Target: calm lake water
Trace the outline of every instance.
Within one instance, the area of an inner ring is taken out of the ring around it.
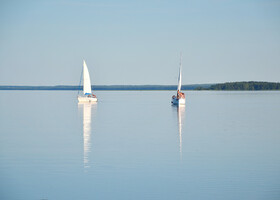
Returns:
[[[192,199],[235,200],[280,199],[280,92],[225,92],[203,91],[186,91],[187,102],[185,107],[175,107],[170,104],[171,97],[176,91],[96,91],[99,101],[95,104],[77,104],[76,91],[0,91],[0,199],[17,200],[77,200],[106,199],[137,200],[150,199],[163,200]]]

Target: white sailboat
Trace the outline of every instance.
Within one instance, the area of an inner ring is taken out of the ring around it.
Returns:
[[[185,105],[185,94],[181,92],[182,75],[182,55],[181,53],[180,60],[179,75],[178,80],[177,95],[173,95],[172,97],[172,101],[171,101],[173,105]]]
[[[97,97],[93,94],[92,93],[91,87],[91,83],[88,69],[85,61],[83,59],[83,93],[82,95],[78,95],[78,101],[81,102],[95,102],[97,101]]]

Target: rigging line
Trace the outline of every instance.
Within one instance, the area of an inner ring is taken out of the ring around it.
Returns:
[[[81,72],[79,84],[78,89],[78,94],[79,96],[81,84],[83,72],[83,68],[82,66],[82,71]]]

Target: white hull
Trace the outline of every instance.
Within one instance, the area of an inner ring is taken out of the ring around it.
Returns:
[[[97,98],[95,97],[90,97],[78,96],[78,101],[81,102],[97,102]]]
[[[171,103],[174,105],[185,105],[185,98],[179,98],[181,99],[173,98],[172,99]]]

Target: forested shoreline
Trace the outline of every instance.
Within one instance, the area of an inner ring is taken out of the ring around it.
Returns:
[[[175,90],[177,89],[177,85],[92,85],[92,89],[95,90]],[[0,90],[81,90],[82,86],[59,85],[58,85],[56,86],[0,86]],[[208,88],[212,85],[210,84],[194,84],[190,85],[182,85],[182,90],[193,90],[199,87]]]
[[[196,90],[280,90],[280,83],[274,82],[264,82],[251,81],[247,82],[230,82],[224,83],[214,84],[207,88],[201,87],[196,88]]]
[[[280,83],[276,82],[264,82],[250,81],[248,82],[232,82],[213,84],[200,84],[182,85],[182,90],[257,90],[280,90]],[[92,85],[92,90],[177,90],[177,85]],[[0,90],[81,90],[82,86],[65,85],[49,86],[4,86],[0,86]]]

